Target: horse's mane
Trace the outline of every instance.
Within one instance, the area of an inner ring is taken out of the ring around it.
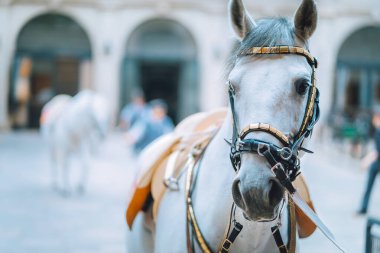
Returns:
[[[282,45],[286,45],[295,46],[296,40],[296,36],[293,23],[289,19],[282,17],[277,17],[275,18],[265,18],[257,20],[256,21],[257,26],[254,27],[241,42],[236,41],[233,49],[227,62],[226,69],[226,76],[228,76],[231,71],[234,67],[236,62],[236,56],[240,54],[244,50],[254,47],[268,47]],[[302,42],[306,44],[303,40]]]

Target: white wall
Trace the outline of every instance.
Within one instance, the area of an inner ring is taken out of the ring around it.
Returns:
[[[202,111],[227,104],[226,91],[223,76],[225,60],[228,54],[233,37],[228,25],[226,5],[227,1],[208,1],[169,1],[165,2],[151,1],[123,1],[113,7],[105,7],[95,1],[93,4],[80,4],[60,3],[47,5],[44,1],[35,1],[29,5],[27,0],[20,4],[0,4],[0,128],[7,127],[7,102],[9,73],[17,35],[27,21],[40,14],[48,12],[56,12],[70,16],[82,26],[89,36],[92,48],[93,60],[91,70],[92,88],[100,92],[110,100],[116,114],[119,104],[120,72],[128,37],[139,25],[147,20],[162,17],[176,20],[188,29],[193,36],[197,45],[200,71],[200,103]],[[352,32],[361,27],[372,24],[380,24],[380,4],[378,0],[368,0],[362,1],[353,9],[346,5],[342,9],[342,3],[319,0],[320,20],[318,28],[311,42],[312,54],[318,57],[320,65],[317,74],[318,82],[321,92],[321,102],[322,116],[327,116],[333,101],[333,83],[337,52],[343,42]],[[296,9],[299,1],[286,2],[270,0],[270,9],[265,0],[247,4],[256,17],[271,15],[292,15]]]
[[[8,32],[5,25],[0,25],[0,129],[7,127],[7,96],[8,92],[7,85],[8,84],[7,79],[7,73],[9,64],[8,59],[8,53],[9,51],[7,43],[7,34]],[[4,8],[0,8],[0,24],[6,24],[8,18],[8,14]]]

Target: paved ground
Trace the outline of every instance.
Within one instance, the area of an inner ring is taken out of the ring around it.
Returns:
[[[323,144],[314,145],[315,154],[306,156],[303,163],[303,170],[311,189],[312,197],[319,215],[331,229],[342,246],[349,252],[355,253],[364,252],[366,217],[360,217],[354,214],[359,207],[366,180],[366,172],[360,169],[360,165],[359,161],[346,155],[336,146],[332,143],[327,144]],[[301,252],[314,253],[327,252],[338,252],[326,238],[318,230],[314,235],[307,239],[301,241]],[[380,183],[378,179],[374,189],[370,205],[369,216],[380,218]]]
[[[24,133],[0,135],[0,253],[22,253],[26,252],[41,253],[117,253],[125,252],[125,229],[124,214],[125,196],[131,177],[133,168],[129,162],[127,151],[119,137],[114,135],[104,146],[102,152],[93,161],[93,166],[86,195],[82,196],[78,194],[65,198],[53,191],[50,186],[49,161],[46,147],[37,133]],[[73,168],[77,169],[78,164],[73,163]]]
[[[46,146],[34,131],[8,134],[0,134],[0,253],[22,253],[26,252],[47,253],[117,253],[125,252],[125,236],[124,207],[126,193],[133,174],[134,167],[120,136],[114,134],[107,142],[94,160],[87,193],[82,196],[76,193],[65,199],[50,189],[49,164]],[[365,173],[360,171],[358,161],[350,158],[333,148],[324,148],[328,145],[316,145],[316,154],[306,157],[303,163],[304,173],[307,177],[318,213],[329,226],[343,246],[350,252],[356,253],[363,252],[364,244],[365,218],[354,216],[364,187]],[[318,231],[311,238],[300,241],[301,253],[339,252]],[[376,183],[369,214],[380,217],[380,183]],[[79,165],[73,164],[74,169]]]

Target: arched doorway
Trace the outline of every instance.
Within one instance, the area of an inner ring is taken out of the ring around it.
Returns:
[[[336,128],[343,129],[343,136],[365,138],[368,134],[370,127],[370,119],[371,111],[374,106],[380,105],[380,52],[379,48],[380,42],[380,27],[370,26],[361,29],[350,35],[344,42],[339,50],[336,69],[335,92],[335,98],[333,107],[333,111],[336,118],[334,122]]]
[[[190,33],[181,25],[174,21],[163,19],[156,19],[144,23],[137,28],[130,37],[126,46],[126,53],[122,68],[121,97],[121,107],[128,103],[136,90],[142,91],[145,95],[147,101],[158,98],[164,99],[169,104],[169,115],[177,122],[181,119],[190,114],[198,111],[198,67],[196,47],[195,43]]]
[[[49,99],[58,94],[66,94],[73,95],[77,93],[80,88],[84,88],[89,85],[85,80],[89,80],[91,60],[91,47],[89,39],[86,33],[80,25],[71,18],[60,14],[51,13],[38,16],[29,21],[21,30],[18,35],[16,48],[12,66],[9,99],[9,111],[11,120],[13,127],[25,127],[34,128],[39,126],[39,118],[42,107]]]

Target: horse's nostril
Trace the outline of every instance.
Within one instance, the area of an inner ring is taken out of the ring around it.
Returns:
[[[273,206],[278,204],[282,198],[283,196],[283,192],[284,192],[283,188],[278,181],[274,179],[270,179],[269,181],[270,187],[269,194],[268,194],[270,206],[271,205]]]
[[[232,193],[234,201],[239,207],[244,208],[244,201],[242,199],[242,194],[240,188],[240,181],[239,179],[235,179],[232,185]]]
[[[240,195],[240,181],[239,179],[235,179],[233,183],[232,188],[233,194],[237,194],[239,193]]]

